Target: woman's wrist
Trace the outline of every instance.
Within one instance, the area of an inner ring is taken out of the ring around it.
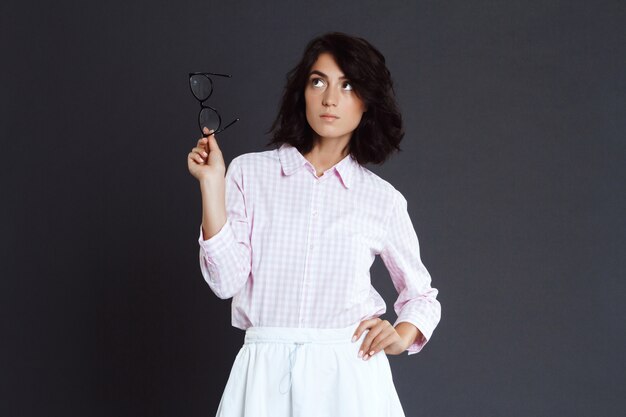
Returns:
[[[207,188],[212,190],[224,188],[225,184],[225,178],[223,177],[219,177],[217,178],[213,176],[207,176],[198,180],[201,188]]]
[[[396,331],[404,341],[405,345],[405,350],[414,343],[417,338],[421,333],[417,327],[411,323],[407,322],[399,322],[395,327]]]

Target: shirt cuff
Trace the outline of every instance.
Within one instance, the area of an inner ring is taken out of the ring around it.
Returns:
[[[200,226],[200,230],[198,242],[205,254],[205,258],[214,264],[213,260],[230,247],[235,241],[235,237],[229,221],[226,221],[222,228],[214,235],[210,238],[206,240],[203,239],[202,224]]]
[[[401,322],[407,322],[412,324],[419,330],[420,334],[416,338],[416,339],[406,350],[408,355],[416,354],[421,351],[432,335],[432,331],[429,326],[425,325],[417,320],[398,317],[394,324],[394,328]]]

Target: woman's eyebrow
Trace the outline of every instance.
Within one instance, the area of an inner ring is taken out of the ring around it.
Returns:
[[[321,76],[325,78],[328,78],[328,76],[322,72],[317,70],[314,70],[310,72],[309,76],[316,74]],[[338,78],[341,79],[339,80],[346,79],[348,77],[342,76]]]

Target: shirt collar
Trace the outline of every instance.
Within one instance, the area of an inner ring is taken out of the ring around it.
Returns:
[[[308,164],[313,168],[312,164],[303,156],[297,148],[287,143],[283,143],[278,150],[278,154],[284,175],[291,175],[303,166]],[[335,170],[339,175],[345,188],[350,188],[351,183],[354,173],[358,167],[358,162],[353,158],[351,154],[349,154],[345,157],[334,166]]]

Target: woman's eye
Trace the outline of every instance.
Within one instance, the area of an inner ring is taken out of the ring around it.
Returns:
[[[323,84],[323,81],[319,78],[315,78],[311,80],[312,85],[315,87],[321,86]],[[322,83],[322,84],[320,84],[316,85],[317,82]]]
[[[347,86],[346,90],[347,88],[347,90],[351,90],[353,89],[351,84],[349,82],[345,82],[344,84],[345,88]]]

